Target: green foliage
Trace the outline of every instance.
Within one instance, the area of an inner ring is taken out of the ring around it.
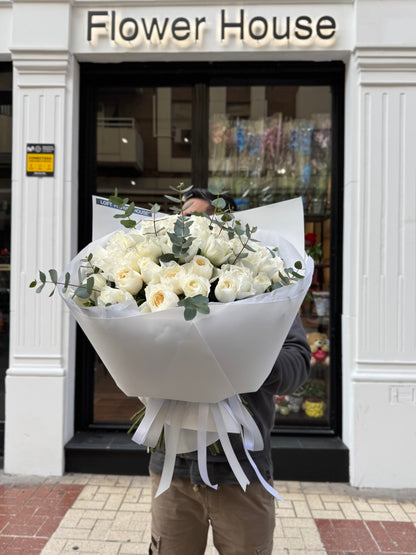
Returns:
[[[48,271],[50,279],[48,281],[46,274],[39,270],[39,282],[35,279],[29,284],[29,288],[34,288],[40,283],[36,290],[36,293],[41,293],[45,285],[49,283],[54,286],[50,292],[49,297],[53,296],[56,290],[57,285],[63,285],[63,293],[66,293],[69,286],[75,287],[74,296],[84,299],[89,299],[94,291],[94,278],[91,276],[87,279],[85,284],[77,285],[70,283],[71,277],[69,272],[65,272],[64,281],[62,282],[58,281],[58,274],[55,269],[51,269]],[[88,263],[91,267],[91,273],[97,273],[98,269],[91,266],[92,254],[90,253],[88,257],[83,261]]]
[[[114,194],[109,199],[109,201],[118,207],[124,213],[114,215],[114,218],[120,219],[120,222],[124,227],[129,228],[134,228],[137,224],[137,222],[129,217],[134,213],[135,207],[135,202],[129,202],[129,198],[122,198],[118,196],[118,190],[116,187]],[[122,220],[121,218],[126,218]]]
[[[186,321],[192,320],[196,316],[198,312],[202,314],[209,314],[210,311],[208,303],[209,303],[209,299],[202,295],[196,295],[196,296],[183,299],[178,302],[178,306],[183,306],[185,310],[184,311],[184,317]]]

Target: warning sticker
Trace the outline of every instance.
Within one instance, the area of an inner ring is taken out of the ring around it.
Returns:
[[[51,144],[27,144],[26,155],[26,176],[39,176],[43,177],[48,176],[54,176],[54,167],[55,145]]]

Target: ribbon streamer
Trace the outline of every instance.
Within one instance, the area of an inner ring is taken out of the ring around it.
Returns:
[[[186,445],[188,451],[198,451],[198,468],[204,484],[216,490],[218,485],[211,483],[208,475],[206,450],[208,446],[219,438],[228,462],[238,482],[244,491],[250,482],[243,470],[234,452],[227,433],[240,433],[247,458],[264,488],[277,499],[284,501],[280,495],[262,476],[249,452],[262,450],[264,445],[260,432],[253,418],[243,405],[239,396],[235,395],[218,403],[197,403],[151,398],[146,398],[146,414],[132,438],[134,442],[155,448],[163,427],[165,435],[165,457],[160,484],[156,494],[158,496],[169,488],[173,476],[176,456],[184,451],[180,448]],[[186,417],[189,413],[197,409],[197,415],[191,429]]]

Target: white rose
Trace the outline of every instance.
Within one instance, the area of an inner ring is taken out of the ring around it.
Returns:
[[[279,271],[283,273],[284,269],[284,263],[281,257],[276,255],[273,257],[269,251],[266,249],[260,253],[258,265],[258,272],[265,272],[273,281],[273,276],[279,273]]]
[[[221,238],[217,238],[211,234],[208,239],[205,246],[201,249],[202,255],[209,259],[214,266],[220,266],[225,263],[232,252],[230,244],[227,240]]]
[[[213,266],[211,262],[205,257],[200,255],[196,255],[187,265],[186,263],[186,268],[189,272],[194,274],[199,275],[208,279],[211,279],[213,272]]]
[[[162,249],[159,243],[158,238],[152,237],[146,237],[146,240],[136,245],[136,249],[138,254],[140,258],[144,257],[149,258],[157,263],[158,257],[162,255]]]
[[[76,289],[72,287],[68,287],[65,294],[66,297],[73,300],[77,306],[85,308],[85,304],[88,300],[89,299],[85,299],[75,296],[75,291]]]
[[[114,263],[112,258],[109,254],[107,250],[100,246],[97,247],[91,260],[91,264],[96,267],[98,267],[107,275],[112,273]]]
[[[140,313],[151,313],[150,307],[149,306],[147,302],[143,302],[138,308]]]
[[[238,279],[230,273],[225,273],[219,277],[218,282],[214,290],[215,296],[219,302],[227,303],[236,300],[238,289]]]
[[[210,219],[200,216],[191,216],[192,225],[190,230],[193,237],[198,237],[204,245],[207,241],[209,236],[212,234],[212,230],[210,230]]]
[[[182,279],[185,273],[184,267],[173,261],[161,267],[159,277],[160,275],[160,283],[168,289],[170,289],[175,292],[175,294],[179,295],[183,293],[182,283]]]
[[[160,277],[161,267],[149,258],[143,258],[139,260],[140,271],[143,281],[147,284],[151,283],[156,283],[160,281]]]
[[[136,243],[133,237],[129,234],[124,231],[119,231],[109,239],[107,246],[109,247],[109,250],[115,249],[116,251],[121,249],[126,250],[129,248],[133,247]]]
[[[163,288],[160,284],[151,284],[146,287],[145,292],[146,300],[151,312],[154,312],[163,310],[177,306],[179,298],[173,291]]]
[[[182,288],[184,293],[186,297],[193,297],[199,294],[206,297],[209,295],[210,287],[210,283],[208,279],[203,277],[196,274],[185,274],[181,282]]]
[[[255,291],[253,285],[253,276],[251,270],[243,266],[229,265],[223,265],[222,272],[226,275],[232,276],[237,282],[238,286],[238,290],[236,296],[237,300],[249,297],[254,295]]]
[[[118,261],[117,265],[118,267],[123,266],[125,266],[139,273],[140,273],[139,258],[139,256],[136,249],[129,249],[122,258],[122,260]]]
[[[93,289],[97,289],[99,290],[103,289],[106,285],[106,281],[105,277],[101,274],[100,273],[96,273],[88,276],[82,281],[82,284],[86,284],[88,279],[92,277],[94,281],[93,288]]]
[[[126,301],[130,300],[134,300],[132,296],[129,292],[118,289],[113,288],[109,286],[105,286],[101,291],[101,292],[97,299],[97,306],[104,306],[116,304]]]
[[[267,275],[268,274],[261,272],[263,273],[260,273],[256,276],[255,277],[253,281],[253,287],[256,295],[264,293],[272,283],[270,279]]]
[[[143,281],[141,275],[136,271],[132,269],[127,267],[119,270],[115,274],[115,283],[119,288],[129,292],[132,295],[136,295],[141,289],[143,285]]]
[[[91,295],[87,298],[81,298],[75,297],[74,299],[77,304],[81,306],[89,300],[96,302],[97,297],[102,289],[106,286],[106,280],[102,273],[94,273],[96,274],[91,274],[87,276],[82,280],[81,284],[86,285],[88,280],[91,278],[93,279],[93,283]],[[79,302],[75,299],[79,299]]]
[[[283,267],[282,269],[276,272],[271,278],[271,279],[273,283],[277,282],[283,284],[281,285],[285,285],[288,283],[280,277],[280,274],[284,276],[288,279],[290,279],[290,277],[285,271]]]
[[[133,239],[136,245],[137,244],[143,242],[145,239],[143,235],[138,229],[134,228],[130,230],[129,229],[128,235],[129,233],[129,237]]]

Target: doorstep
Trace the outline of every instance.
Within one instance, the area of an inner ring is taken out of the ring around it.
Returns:
[[[280,480],[335,482],[349,482],[349,450],[338,437],[292,437],[272,436],[272,456],[274,467],[274,478]],[[65,447],[65,471],[101,474],[148,475],[148,461],[149,457],[146,447],[140,446],[133,442],[130,435],[123,431],[82,431],[75,434]]]

